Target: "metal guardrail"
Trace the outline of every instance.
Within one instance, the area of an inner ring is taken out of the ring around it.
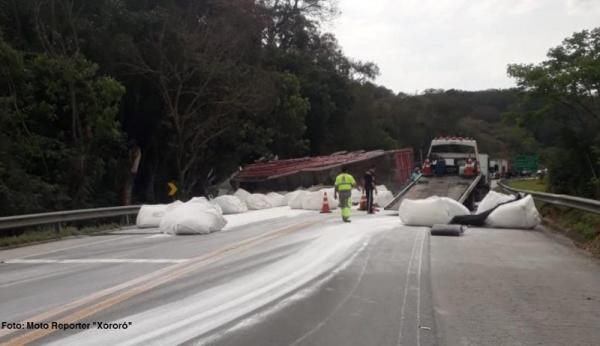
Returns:
[[[513,188],[504,183],[504,181],[499,181],[498,186],[506,191],[514,193],[522,193],[529,194],[536,200],[556,205],[577,209],[593,213],[600,214],[600,201],[567,195],[546,193],[526,190]]]
[[[126,206],[86,209],[34,214],[30,214],[5,217],[0,217],[0,230],[7,229],[13,229],[22,227],[52,224],[60,226],[61,223],[73,221],[77,221],[115,217],[122,216],[127,216],[137,214],[141,206],[139,205]]]
[[[393,205],[397,203],[400,198],[411,188],[424,176],[420,173],[417,177],[408,184],[395,196],[393,200],[384,207],[385,210],[393,210],[398,208],[392,208]]]
[[[467,200],[473,191],[477,186],[483,177],[480,173],[474,180],[473,180],[467,189],[461,196],[458,201],[462,204],[464,204]]]

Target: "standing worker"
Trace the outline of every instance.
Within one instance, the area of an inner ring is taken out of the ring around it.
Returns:
[[[351,208],[351,192],[352,188],[356,187],[356,182],[352,175],[349,174],[346,167],[341,167],[341,173],[335,178],[335,190],[334,197],[337,198],[339,193],[339,198],[342,217],[344,222],[350,222]]]
[[[367,214],[374,214],[374,199],[373,192],[377,193],[375,177],[375,170],[376,166],[374,164],[365,172],[364,179],[364,189],[366,194],[367,204]]]

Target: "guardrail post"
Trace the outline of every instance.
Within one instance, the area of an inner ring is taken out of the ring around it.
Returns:
[[[60,234],[62,229],[62,226],[60,222],[57,222],[55,225],[55,230],[56,234]]]

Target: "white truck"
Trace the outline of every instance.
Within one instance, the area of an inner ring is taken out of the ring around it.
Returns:
[[[471,138],[455,137],[437,137],[432,140],[427,156],[432,166],[436,167],[438,160],[443,160],[446,168],[444,174],[456,174],[464,176],[464,170],[469,160],[472,160],[476,173],[481,174],[486,183],[490,183],[488,175],[489,169],[489,155],[478,152],[477,141]]]
[[[386,208],[396,210],[403,199],[420,199],[432,196],[448,197],[457,200],[472,209],[474,203],[482,198],[489,189],[489,155],[479,153],[476,140],[471,138],[455,137],[437,137],[432,140],[428,153],[427,158],[423,163],[421,169],[421,176],[402,190]]]

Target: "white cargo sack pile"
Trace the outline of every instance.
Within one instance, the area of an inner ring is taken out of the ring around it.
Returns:
[[[187,202],[167,212],[162,219],[160,223],[160,228],[163,233],[175,235],[188,234],[205,234],[220,231],[225,226],[227,222],[223,217],[219,207],[208,202],[204,203],[200,197]]]
[[[288,201],[288,206],[292,209],[302,209],[302,204],[303,200],[307,194],[311,193],[303,190],[299,190],[293,192],[289,194]]]
[[[159,227],[161,220],[165,214],[167,210],[167,205],[163,204],[159,204],[155,205],[142,205],[137,215],[136,224],[138,228],[150,228]]]
[[[205,204],[209,206],[210,207],[217,209],[217,210],[220,214],[224,214],[223,213],[222,209],[218,204],[212,203],[205,197],[194,197],[187,202],[185,203],[194,203]]]
[[[528,229],[533,228],[538,225],[541,221],[540,215],[535,206],[533,199],[530,194],[517,201],[500,206],[489,215],[486,220],[486,225],[491,227],[506,228],[517,228]]]
[[[237,197],[244,203],[246,203],[246,200],[251,194],[247,191],[241,188],[237,190],[233,195]]]
[[[245,190],[240,188],[233,195],[237,197],[243,202],[244,202],[249,210],[258,210],[270,208],[272,207],[266,195],[262,194],[252,194]]]
[[[248,209],[245,203],[241,201],[238,197],[231,195],[225,195],[214,198],[211,203],[219,206],[224,214],[232,214],[243,213],[249,210]]]
[[[324,197],[325,193],[327,193],[327,197],[329,208],[332,210],[338,208],[339,201],[334,198],[334,189],[322,189],[322,190],[305,194],[302,200],[302,209],[309,210],[321,210],[323,205]]]
[[[378,205],[380,207],[384,207],[388,205],[394,198],[393,194],[389,191],[378,191],[378,192],[374,197],[374,203]]]
[[[169,204],[142,205],[138,213],[136,220],[136,226],[139,228],[156,228],[160,226],[160,223],[163,217],[168,211],[173,209],[183,204],[184,203],[178,200]]]
[[[284,195],[284,199],[285,205],[287,205],[289,206],[290,201],[298,195],[302,190],[298,190],[290,192],[289,192]]]
[[[403,200],[399,208],[399,214],[402,224],[414,226],[431,226],[435,224],[448,224],[454,216],[471,214],[465,206],[458,202],[446,197],[433,196],[426,199],[413,200],[409,199]]]
[[[167,211],[169,211],[175,209],[175,208],[184,204],[182,201],[178,200],[175,201],[171,203],[167,204]]]
[[[245,202],[249,210],[258,210],[267,209],[272,207],[267,197],[263,194],[251,194],[246,198]]]
[[[514,200],[516,198],[512,195],[508,195],[500,193],[493,191],[489,191],[479,204],[476,211],[476,215],[494,208],[500,204]]]
[[[287,202],[284,195],[277,193],[273,192],[269,192],[266,196],[269,202],[269,203],[272,207],[276,207],[287,206]]]

